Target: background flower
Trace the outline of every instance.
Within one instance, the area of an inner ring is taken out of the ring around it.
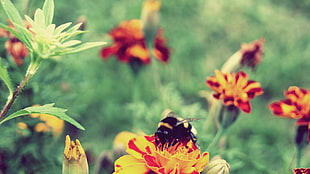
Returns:
[[[5,43],[5,48],[9,54],[13,57],[14,61],[18,66],[22,65],[24,61],[23,61],[26,56],[28,55],[28,51],[26,45],[24,44],[11,33],[8,31],[2,28],[0,28],[0,37],[7,37],[8,39]],[[9,26],[9,27],[15,30],[15,28],[13,24],[9,21],[8,20]],[[28,30],[31,27],[29,23],[25,21],[25,24]]]
[[[296,123],[297,125],[302,126],[308,126],[308,142],[310,142],[310,90],[301,88],[295,86],[291,86],[284,94],[286,98],[286,99],[274,102],[269,105],[270,109],[272,110],[275,115],[285,117],[287,118],[298,119]]]
[[[257,96],[263,94],[263,90],[258,82],[256,82],[252,80],[248,80],[248,75],[242,71],[240,71],[237,73],[223,73],[217,70],[215,72],[215,76],[209,77],[207,79],[206,84],[215,92],[213,95],[216,99],[220,99],[223,100],[224,104],[227,105],[234,105],[238,107],[243,111],[250,114],[251,110],[249,100],[252,99]]]
[[[103,48],[101,51],[101,55],[103,59],[105,59],[112,55],[114,55],[122,62],[128,63],[132,61],[138,60],[144,64],[150,63],[150,53],[147,49],[142,28],[142,24],[141,20],[133,19],[134,20],[123,21],[115,28],[110,31],[109,34],[113,39],[114,43],[108,47]],[[165,43],[165,39],[162,35],[163,31],[158,29],[155,39],[155,46],[153,51],[156,58],[163,62],[167,62],[169,58],[170,52]]]
[[[64,120],[60,119],[55,116],[47,114],[30,114],[30,117],[33,118],[39,118],[41,122],[37,123],[34,128],[36,132],[50,132],[56,137],[60,136],[62,134],[64,127]],[[41,106],[39,105],[33,105],[34,107],[37,106]]]
[[[309,174],[310,172],[310,168],[296,168],[298,169],[293,169],[294,174]]]

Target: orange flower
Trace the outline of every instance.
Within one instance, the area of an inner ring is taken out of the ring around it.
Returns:
[[[24,58],[28,55],[28,51],[25,45],[20,41],[16,38],[12,38],[8,40],[7,40],[5,44],[5,47],[7,51],[13,58],[15,63],[19,66],[23,64],[23,62]]]
[[[28,55],[28,51],[25,45],[18,39],[12,34],[8,31],[2,28],[0,28],[0,37],[6,37],[10,38],[5,42],[5,48],[9,54],[13,57],[15,63],[19,66],[23,64],[23,62],[24,58]],[[15,29],[13,25],[10,21],[8,21],[10,25],[9,24],[10,28]],[[29,24],[25,22],[27,28],[31,28]]]
[[[162,148],[157,148],[155,144],[154,135],[149,136],[142,136],[131,139],[128,144],[127,151],[128,155],[124,155],[115,161],[115,170],[114,174],[126,174],[131,173],[152,174],[150,173],[159,174],[198,174],[203,171],[203,168],[208,164],[209,160],[209,154],[206,152],[200,155],[200,150],[190,141],[186,146],[182,144],[177,144],[173,146],[160,150]]]
[[[302,126],[308,126],[308,142],[310,142],[310,90],[305,89],[296,87],[297,86],[291,86],[293,87],[289,87],[288,92],[287,90],[284,94],[286,97],[286,99],[279,101],[271,103],[269,107],[273,112],[275,115],[299,120],[296,123],[297,125]]]
[[[249,100],[252,99],[257,96],[263,94],[263,90],[260,85],[260,83],[250,80],[248,80],[248,75],[245,73],[241,71],[237,73],[221,73],[220,71],[216,70],[215,72],[215,76],[209,77],[207,79],[206,83],[215,93],[212,95],[217,99],[223,99],[224,104],[228,106],[229,105],[234,105],[238,107],[243,111],[247,113],[250,113],[251,109],[250,105]]]
[[[150,54],[146,46],[144,36],[142,29],[142,24],[141,20],[133,19],[134,20],[125,21],[121,22],[118,26],[110,31],[109,35],[113,38],[114,42],[111,46],[101,49],[101,56],[105,59],[112,55],[116,55],[119,60],[123,62],[128,63],[132,61],[138,60],[147,65],[150,61]],[[163,62],[167,62],[169,58],[170,51],[165,45],[165,40],[162,35],[162,30],[158,30],[155,40],[154,56]]]

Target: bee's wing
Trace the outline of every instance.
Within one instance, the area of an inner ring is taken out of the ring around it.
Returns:
[[[164,110],[162,114],[162,118],[170,117],[174,117],[178,119],[178,121],[177,125],[178,125],[185,123],[190,122],[201,119],[199,118],[183,118],[179,117],[176,113],[171,111],[170,109],[165,109],[167,110]]]
[[[185,123],[187,123],[197,120],[201,119],[199,118],[182,118],[178,117],[178,121],[180,121],[176,124],[179,125]]]
[[[164,110],[162,114],[162,118],[171,117],[178,117],[178,115],[170,110],[171,109],[167,109],[165,110]]]

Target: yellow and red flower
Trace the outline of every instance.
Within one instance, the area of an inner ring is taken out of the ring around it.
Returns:
[[[310,168],[296,168],[298,169],[293,169],[294,174],[310,174]]]
[[[0,37],[7,37],[8,39],[5,43],[5,48],[9,54],[13,57],[14,62],[19,66],[23,64],[24,60],[24,58],[28,55],[28,51],[26,46],[18,39],[12,34],[8,31],[2,28],[0,28]],[[11,22],[9,20],[10,28],[15,29],[15,28]],[[29,27],[30,29],[30,23],[29,25],[26,21],[25,23],[28,29]]]
[[[190,141],[186,146],[180,143],[173,146],[169,147],[163,149],[156,147],[155,142],[154,135],[149,136],[142,136],[136,137],[130,140],[127,147],[127,151],[128,155],[124,155],[115,161],[115,170],[114,174],[126,174],[130,173],[145,174],[186,174],[198,174],[203,171],[204,167],[208,164],[209,160],[209,154],[206,152],[200,155],[200,150]]]
[[[279,101],[274,102],[270,104],[270,108],[273,112],[275,115],[284,117],[288,118],[297,119],[299,120],[295,123],[299,126],[308,126],[308,142],[310,142],[310,90],[301,88],[295,86],[291,86],[284,94],[286,98],[286,99]]]
[[[241,46],[240,51],[242,56],[241,61],[241,65],[245,65],[253,68],[257,67],[255,66],[260,63],[263,56],[263,44],[265,43],[265,39],[263,38],[260,39],[255,41],[254,41],[250,43],[243,43]]]
[[[252,99],[257,96],[263,94],[263,90],[258,82],[252,80],[248,80],[248,75],[242,71],[240,71],[236,73],[223,73],[217,70],[215,72],[215,76],[208,77],[206,81],[207,86],[208,86],[215,92],[213,95],[216,99],[220,99],[223,100],[223,101],[226,106],[233,105],[239,108],[244,112],[249,113],[251,112],[251,108],[249,100]]]
[[[107,59],[109,56],[114,55],[122,62],[129,63],[129,62],[138,60],[145,64],[150,63],[150,54],[148,50],[146,45],[142,28],[142,24],[141,20],[133,19],[134,20],[125,21],[121,22],[118,26],[110,31],[109,34],[115,42],[108,47],[103,48],[101,51],[101,55],[103,59]],[[163,31],[162,30],[158,30],[154,43],[154,48],[153,52],[155,57],[163,62],[167,62],[169,58],[170,52],[165,43],[165,39],[162,35]]]

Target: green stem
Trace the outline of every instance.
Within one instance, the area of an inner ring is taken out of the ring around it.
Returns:
[[[153,73],[152,72],[154,81],[156,88],[157,86],[158,92],[157,90],[158,94],[161,94],[162,87],[161,84],[161,80],[159,74],[158,62],[159,63],[157,59],[156,60],[155,55],[153,49],[153,45],[149,43],[148,45],[148,49],[150,53],[151,60],[151,64]]]
[[[140,101],[140,96],[139,85],[140,87],[139,82],[140,82],[139,79],[139,75],[141,74],[137,73],[139,74],[134,75],[133,80],[134,80],[133,87],[133,94],[132,92],[133,97],[132,100],[134,104],[135,102],[135,104]]]
[[[296,160],[296,168],[302,167],[301,166],[301,162],[302,152],[303,148],[301,147],[299,146],[301,145],[297,145]]]
[[[212,140],[208,147],[207,146],[207,150],[210,152],[213,152],[215,147],[217,146],[220,139],[223,135],[225,133],[225,129],[222,127],[220,127],[217,132],[215,136]]]
[[[204,132],[212,133],[212,134],[216,131],[217,131],[220,126],[219,121],[218,123],[218,118],[221,113],[223,109],[223,106],[222,101],[216,99],[212,99],[212,101],[209,113],[205,123],[205,125],[203,129]]]
[[[28,68],[28,69],[24,78],[17,87],[13,93],[14,94],[9,96],[7,101],[0,113],[0,120],[5,116],[14,103],[16,99],[21,92],[25,85],[26,85],[36,72],[39,66],[40,62],[34,62],[36,63],[31,63]]]

